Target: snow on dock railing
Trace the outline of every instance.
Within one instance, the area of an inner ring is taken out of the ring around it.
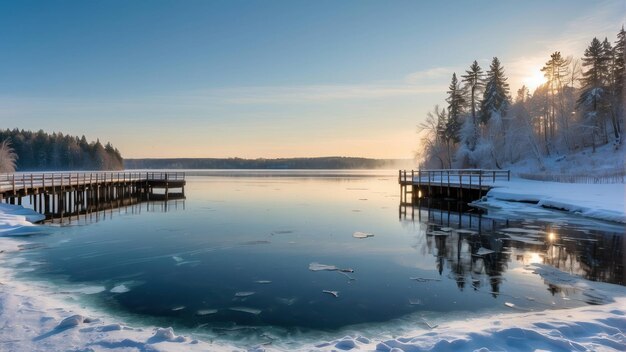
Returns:
[[[78,172],[62,173],[45,172],[43,173],[22,173],[0,174],[0,192],[12,191],[14,193],[21,190],[27,189],[53,187],[66,187],[87,185],[91,184],[135,182],[152,180],[165,181],[181,181],[185,180],[185,174],[182,172]]]
[[[399,184],[406,184],[431,183],[445,183],[450,184],[454,183],[461,184],[469,183],[480,184],[484,183],[495,182],[499,180],[504,181],[510,181],[511,170],[476,169],[432,169],[424,170],[421,169],[417,170],[399,170]]]

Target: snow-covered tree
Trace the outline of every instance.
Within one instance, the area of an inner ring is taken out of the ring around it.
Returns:
[[[553,141],[555,137],[555,132],[559,127],[563,128],[567,128],[567,126],[557,126],[557,114],[559,120],[567,122],[567,119],[562,117],[565,113],[564,108],[565,108],[562,94],[564,85],[564,82],[569,74],[569,61],[561,55],[561,53],[557,51],[552,54],[550,58],[541,70],[546,78],[546,84],[548,89],[549,111],[547,122],[547,129],[549,132],[549,142]]]
[[[447,110],[437,108],[429,116],[432,133],[428,134],[427,151],[424,155],[427,164],[436,167],[476,167],[499,168],[524,159],[535,162],[540,169],[544,169],[543,158],[554,154],[562,155],[580,148],[594,147],[612,142],[620,149],[625,120],[626,81],[626,32],[622,26],[614,46],[606,38],[603,42],[594,37],[581,60],[562,55],[559,51],[553,52],[541,70],[547,81],[531,92],[524,85],[518,90],[513,103],[509,94],[509,88],[503,67],[495,56],[484,78],[480,67],[475,60],[462,77],[462,90],[455,74],[447,91]]]
[[[17,154],[15,153],[8,140],[5,140],[0,143],[0,173],[11,173],[15,172],[16,161],[17,159]]]
[[[473,129],[473,135],[467,135],[466,142],[467,147],[471,150],[474,149],[478,136],[478,127],[477,114],[480,108],[480,101],[479,97],[481,96],[483,85],[483,73],[481,68],[475,60],[467,71],[466,69],[466,74],[461,76],[464,84],[464,88],[468,95],[469,110],[471,113],[471,117]]]
[[[532,116],[529,110],[530,100],[530,96],[527,87],[523,86],[517,91],[518,95],[509,112],[511,119],[507,133],[505,156],[505,161],[513,163],[525,158],[530,157],[536,161],[540,169],[543,169],[543,156],[540,150],[537,135],[534,130],[532,120]]]
[[[427,168],[449,168],[451,164],[451,156],[449,152],[449,145],[446,141],[446,136],[445,129],[447,118],[447,113],[445,109],[441,109],[436,105],[433,111],[427,113],[426,120],[418,125],[418,132],[422,135],[421,142],[422,145],[419,154],[415,156],[420,160],[420,164]]]
[[[626,70],[625,66],[626,58],[626,32],[623,25],[617,36],[617,40],[612,52],[612,59],[610,67],[610,77],[609,81],[610,89],[611,121],[616,144],[622,144],[622,135],[625,111],[625,96],[624,86],[626,83]]]
[[[530,92],[526,85],[522,85],[522,87],[521,88],[517,90],[517,94],[515,99],[515,103],[521,103],[523,104],[527,102],[530,98],[531,97]]]
[[[585,118],[589,124],[588,127],[592,129],[593,147],[595,148],[597,142],[595,136],[601,136],[605,128],[606,115],[609,104],[608,100],[607,83],[609,76],[609,61],[607,55],[607,47],[596,38],[593,38],[590,45],[585,51],[582,61],[582,65],[585,69],[582,76],[581,81],[582,89],[578,101],[578,105],[583,112]]]
[[[486,124],[490,120],[492,113],[498,113],[502,117],[506,116],[507,110],[510,103],[509,94],[509,86],[502,66],[498,58],[494,57],[488,71],[487,70],[485,88],[481,105],[481,123]]]
[[[456,73],[453,73],[451,82],[447,94],[446,102],[448,103],[448,118],[446,122],[446,138],[455,143],[459,143],[459,132],[461,128],[461,115],[463,114],[465,105],[465,99],[459,83],[457,79]]]

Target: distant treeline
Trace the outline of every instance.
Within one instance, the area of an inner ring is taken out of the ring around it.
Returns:
[[[123,168],[123,159],[119,151],[109,143],[102,145],[100,141],[88,142],[85,136],[80,137],[67,135],[60,133],[47,133],[42,130],[35,132],[15,129],[11,130],[0,130],[0,142],[8,141],[9,146],[16,155],[15,166],[16,171],[51,170],[118,170]]]
[[[375,159],[352,157],[318,157],[316,158],[291,158],[269,159],[215,158],[183,158],[161,159],[126,159],[124,163],[125,168],[130,169],[372,169],[405,167],[411,163],[410,160],[396,159]]]

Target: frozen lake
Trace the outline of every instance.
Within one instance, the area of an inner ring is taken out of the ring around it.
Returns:
[[[23,278],[53,283],[60,291],[75,292],[74,299],[138,324],[153,324],[209,336],[261,342],[297,335],[338,334],[343,330],[402,323],[427,325],[443,316],[566,308],[601,303],[581,290],[567,290],[551,285],[523,268],[530,263],[545,263],[585,278],[624,285],[624,251],[623,226],[587,221],[556,213],[534,218],[494,219],[454,202],[423,203],[418,207],[401,205],[395,172],[239,172],[228,171],[187,177],[186,200],[134,205],[64,226],[50,226],[48,235],[28,238],[28,249],[17,254],[27,259],[21,266]]]

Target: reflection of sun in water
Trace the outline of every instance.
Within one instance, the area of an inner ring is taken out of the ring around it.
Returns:
[[[539,69],[533,69],[532,74],[529,76],[525,77],[522,81],[524,85],[528,88],[531,93],[538,87],[546,82],[546,79],[543,74]]]

